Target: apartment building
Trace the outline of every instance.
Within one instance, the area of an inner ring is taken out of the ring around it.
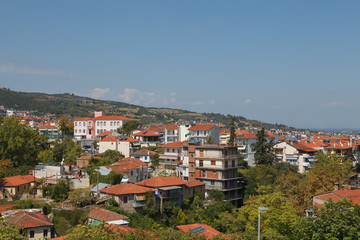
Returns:
[[[206,183],[205,189],[207,196],[210,190],[219,190],[223,192],[226,200],[231,201],[235,206],[239,207],[241,203],[243,192],[243,188],[242,177],[238,173],[238,160],[241,155],[238,155],[236,146],[210,144],[212,145],[201,145],[195,147],[195,176],[196,180]],[[191,151],[189,151],[190,155]]]
[[[204,144],[209,136],[212,136],[213,138],[213,143],[215,144],[219,144],[220,142],[220,128],[214,124],[196,124],[188,129],[189,133],[188,134],[188,138],[191,142],[191,140],[200,141]]]
[[[107,131],[116,131],[117,129],[122,127],[124,123],[133,119],[122,116],[105,116],[105,114],[102,110],[94,113],[94,118],[79,118],[74,121],[74,136],[77,140],[86,139],[94,139],[97,135]]]

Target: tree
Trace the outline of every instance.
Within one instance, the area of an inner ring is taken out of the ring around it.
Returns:
[[[157,203],[156,202],[155,196],[154,192],[150,191],[146,193],[145,196],[146,203],[144,207],[144,211],[146,212],[149,217],[155,217],[159,212],[159,207]]]
[[[265,130],[263,127],[257,134],[257,141],[251,145],[252,148],[255,152],[254,156],[256,165],[260,165],[262,164],[267,165],[271,165],[274,161],[275,160],[273,152],[273,145],[272,141],[268,142],[265,136]]]
[[[352,163],[350,159],[345,159],[335,154],[327,153],[326,154],[319,152],[315,157],[316,162],[314,163],[314,167],[310,169],[308,173],[306,173],[306,178],[308,190],[308,198],[312,195],[323,193],[332,190],[334,187],[335,183],[342,183],[344,180],[346,178],[352,174],[352,170],[351,169]]]
[[[5,224],[3,219],[1,217],[0,222],[0,240],[10,240],[8,239],[15,240],[26,240],[27,238],[21,235],[19,229],[18,229],[14,226],[9,226]]]
[[[38,131],[19,122],[18,118],[14,117],[10,117],[5,119],[3,124],[0,127],[0,159],[10,159],[16,168],[17,167],[22,165],[29,166],[34,166],[37,162],[37,156],[39,152],[48,148],[47,141],[47,137],[41,135]]]
[[[180,209],[177,215],[177,224],[179,225],[183,225],[187,224],[188,218],[185,214],[182,209]]]
[[[42,190],[43,192],[43,197],[49,196],[56,201],[58,201],[65,200],[68,196],[70,189],[70,183],[67,179],[67,181],[63,180],[60,180],[56,185],[44,187]]]
[[[235,144],[236,136],[235,130],[236,132],[235,125],[235,121],[233,116],[231,116],[230,132],[230,137],[228,143],[232,145],[234,145]]]
[[[315,210],[314,214],[317,218],[303,218],[302,221],[297,224],[293,231],[293,237],[290,239],[300,239],[309,240],[313,239],[317,240],[336,239],[360,239],[360,208],[358,204],[354,204],[349,200],[345,199],[336,203],[331,200],[326,203],[324,207]]]
[[[214,143],[214,137],[213,136],[209,134],[209,136],[208,134],[205,140],[206,145],[207,144],[211,144]]]
[[[159,164],[159,154],[154,154],[156,155],[151,155],[150,159],[151,158],[150,162],[151,160],[151,166],[152,168],[156,168]]]
[[[80,144],[75,142],[70,138],[64,138],[66,139],[56,141],[54,145],[53,150],[54,160],[57,162],[61,162],[63,158],[64,158],[66,164],[74,164],[76,159],[80,156],[82,151],[81,146]]]
[[[74,127],[73,123],[69,122],[65,117],[60,117],[58,121],[58,127],[61,133],[61,134],[65,135],[69,135],[74,133]]]
[[[130,135],[130,133],[134,130],[136,130],[140,125],[141,127],[141,123],[138,121],[134,120],[130,120],[130,121],[125,122],[123,126],[116,131],[121,134],[125,134]]]
[[[81,207],[85,206],[91,203],[93,199],[91,195],[91,193],[89,189],[75,189],[69,193],[68,199],[74,204]]]
[[[38,157],[38,161],[43,163],[52,162],[54,161],[54,154],[52,150],[50,149],[46,149],[46,150],[39,152]]]

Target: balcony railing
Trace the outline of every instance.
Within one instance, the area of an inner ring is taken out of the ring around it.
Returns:
[[[139,202],[134,202],[133,205],[134,208],[139,207],[144,207],[146,205],[146,201],[143,201]]]

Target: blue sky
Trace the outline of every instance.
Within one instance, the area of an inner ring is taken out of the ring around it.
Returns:
[[[305,128],[324,128],[333,127],[358,128],[360,115],[360,71],[359,64],[360,52],[360,1],[279,1],[213,1],[209,0],[183,1],[65,1],[2,1],[0,12],[0,86],[17,91],[55,93],[72,93],[83,96],[127,102],[147,106],[180,108],[200,112],[211,112],[238,115],[253,119]]]

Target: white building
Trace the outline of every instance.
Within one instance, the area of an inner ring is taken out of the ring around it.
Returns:
[[[188,139],[191,140],[200,141],[204,144],[209,135],[213,137],[213,143],[215,144],[219,144],[220,140],[220,128],[214,124],[197,124],[187,129],[189,130]]]

